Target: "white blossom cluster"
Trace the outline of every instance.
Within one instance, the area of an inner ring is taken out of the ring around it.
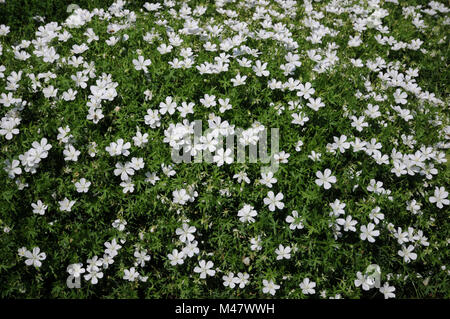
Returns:
[[[445,92],[431,92],[434,83],[425,83],[421,66],[410,62],[410,56],[435,57],[436,49],[427,41],[433,19],[441,29],[450,24],[448,5],[434,0],[416,7],[396,0],[374,1],[215,0],[198,6],[190,1],[167,0],[144,4],[139,13],[126,8],[127,2],[119,0],[106,9],[75,9],[63,23],[51,22],[38,26],[32,39],[14,43],[6,41],[11,27],[0,24],[0,160],[4,182],[0,220],[5,236],[13,236],[20,226],[15,220],[20,212],[30,227],[43,228],[45,236],[60,231],[58,243],[47,244],[40,236],[17,236],[22,242],[14,247],[27,266],[48,270],[48,264],[61,255],[55,248],[74,252],[73,257],[64,259],[64,269],[50,269],[63,272],[67,287],[82,289],[81,279],[92,285],[113,276],[137,286],[150,282],[161,282],[161,273],[170,280],[190,278],[196,284],[211,277],[221,277],[223,286],[241,293],[244,289],[274,296],[280,288],[287,297],[313,295],[336,299],[376,289],[386,298],[396,298],[396,286],[406,279],[377,264],[376,273],[382,274],[382,281],[358,267],[374,258],[390,259],[394,268],[414,271],[443,246],[445,234],[433,234],[448,231],[448,150],[450,146],[450,130]],[[318,246],[327,244],[331,255],[350,248],[363,260],[351,265],[353,271],[336,293],[327,287],[328,275],[314,272],[326,267],[316,261]],[[234,149],[224,142],[231,137],[242,148],[259,147],[264,132],[273,127],[282,128],[280,148],[270,154],[279,169],[259,170],[263,163],[238,163]],[[209,153],[211,161],[180,163],[168,160],[169,153],[184,151],[192,158]],[[393,8],[401,14],[401,22],[412,29],[413,38],[403,36],[390,21]],[[109,228],[92,230],[92,237],[73,230],[76,225],[102,224],[105,220]],[[447,35],[437,36],[441,46],[446,45]],[[343,83],[329,81],[341,74]],[[198,136],[198,121],[206,125]],[[153,277],[155,267],[164,268]]]

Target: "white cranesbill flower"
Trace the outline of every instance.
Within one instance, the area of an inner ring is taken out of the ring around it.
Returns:
[[[351,215],[347,215],[345,219],[343,218],[338,218],[336,221],[339,225],[344,227],[344,231],[351,231],[356,232],[356,230],[355,226],[357,223],[357,221],[353,219]]]
[[[143,56],[139,56],[138,59],[133,59],[132,61],[136,70],[142,70],[145,72],[143,73],[148,73],[147,65],[148,66],[152,65],[151,64],[151,60],[147,59],[146,60]]]
[[[286,222],[290,224],[289,227],[292,230],[299,229],[303,229],[304,227],[303,223],[302,222],[302,218],[298,216],[298,212],[295,210],[293,210],[291,214],[292,215],[287,216],[285,220],[286,220]]]
[[[130,269],[126,269],[124,270],[124,274],[123,279],[132,282],[137,280],[139,276],[139,274],[136,270],[135,267],[131,267]]]
[[[247,222],[251,223],[255,222],[255,221],[254,217],[257,216],[257,212],[258,211],[254,210],[254,207],[248,204],[244,204],[243,208],[238,211],[239,220],[242,222]]]
[[[214,263],[211,261],[200,260],[199,262],[199,266],[197,266],[194,268],[194,272],[200,274],[200,278],[203,279],[207,277],[207,275],[210,276],[214,276],[216,272],[216,271],[211,268],[214,266]]]
[[[356,287],[360,287],[361,286],[363,290],[367,291],[374,287],[375,285],[375,283],[372,277],[364,275],[360,272],[357,272],[357,279],[354,280],[354,283]]]
[[[46,259],[46,255],[44,252],[40,252],[40,248],[38,247],[34,247],[32,251],[27,250],[25,253],[24,257],[28,259],[25,260],[25,264],[28,266],[30,266],[32,265],[36,267],[39,267],[43,264],[40,262]]]
[[[417,254],[413,252],[414,248],[414,246],[412,245],[407,246],[409,247],[403,246],[402,245],[402,249],[398,251],[398,255],[402,257],[406,263],[408,263],[412,260],[416,260],[417,258]]]
[[[232,150],[230,149],[225,149],[227,150],[222,149],[218,149],[216,153],[216,155],[214,155],[213,160],[217,165],[219,167],[223,165],[224,163],[231,164],[233,161]]]
[[[239,285],[239,288],[244,288],[249,282],[248,278],[250,277],[248,273],[243,273],[239,272],[235,278],[234,276],[234,282]]]
[[[267,281],[269,280],[264,279],[263,282],[263,290],[262,288],[263,293],[267,294],[268,293],[272,295],[275,295],[276,291],[277,290],[281,287],[272,281],[274,280]]]
[[[322,186],[322,184],[325,190],[330,189],[332,183],[336,183],[336,177],[331,175],[332,174],[330,169],[324,169],[326,170],[322,173],[321,171],[317,171],[316,174],[317,178],[315,181],[318,186]]]
[[[87,268],[88,274],[84,275],[85,280],[89,281],[94,285],[98,283],[98,279],[104,278],[103,277],[103,273],[99,267],[94,265],[95,266],[88,266]]]
[[[79,156],[81,152],[75,149],[72,144],[67,144],[63,152],[65,161],[77,161]]]
[[[377,230],[375,230],[375,224],[371,223],[370,223],[366,226],[367,225],[363,225],[360,227],[361,235],[360,233],[360,238],[363,240],[367,240],[372,243],[375,242],[375,237],[379,236],[380,232]]]
[[[179,189],[181,190],[176,190],[172,192],[173,198],[173,203],[183,205],[187,203],[189,201],[190,197],[185,189]]]
[[[168,254],[168,258],[172,266],[175,266],[179,264],[183,264],[185,255],[183,251],[179,252],[176,248],[172,251],[173,252]]]
[[[82,193],[87,193],[91,184],[92,183],[88,181],[84,178],[82,178],[77,182],[76,181],[75,186],[77,190],[77,192]]]
[[[288,246],[284,247],[281,243],[278,248],[275,251],[275,252],[277,255],[276,259],[279,260],[286,259],[290,259],[291,255],[291,247]]]
[[[167,113],[171,115],[174,114],[177,107],[177,105],[176,103],[171,96],[167,96],[165,100],[165,102],[161,102],[159,106],[160,108],[159,113],[163,115]]]
[[[441,209],[442,207],[443,209],[443,205],[449,205],[450,201],[447,199],[448,195],[448,193],[445,189],[444,187],[436,187],[434,191],[434,196],[429,197],[429,198],[430,203],[436,203],[436,206]]]
[[[273,191],[269,191],[266,198],[264,198],[264,204],[269,206],[269,210],[271,211],[275,211],[276,208],[280,209],[280,210],[284,208],[284,203],[280,201],[283,200],[284,196],[280,191],[276,196],[275,196]]]
[[[302,293],[306,295],[309,294],[315,294],[315,290],[314,288],[316,287],[316,283],[312,281],[311,282],[309,278],[305,278],[301,284],[300,282],[300,288],[302,289]]]
[[[236,279],[233,272],[229,272],[228,274],[223,276],[222,278],[224,282],[223,283],[224,286],[227,287],[234,288],[236,285]]]
[[[75,200],[71,201],[66,197],[61,201],[59,201],[60,209],[62,211],[66,211],[70,212],[73,206],[76,202]]]
[[[81,277],[79,276],[84,273],[86,272],[85,268],[83,268],[83,264],[81,263],[74,263],[76,264],[72,264],[67,267],[67,272],[75,278]]]
[[[33,213],[35,214],[44,215],[46,210],[48,206],[44,204],[41,200],[38,200],[36,203],[32,203],[31,205],[33,209]]]
[[[179,237],[180,241],[184,243],[191,242],[195,239],[194,235],[193,235],[196,231],[196,227],[194,226],[189,226],[188,224],[184,223],[182,226],[182,228],[178,228],[176,229],[176,233]]]
[[[380,293],[383,293],[385,299],[394,298],[395,298],[395,294],[394,291],[396,290],[394,286],[390,286],[388,282],[385,282],[383,286],[379,288]]]

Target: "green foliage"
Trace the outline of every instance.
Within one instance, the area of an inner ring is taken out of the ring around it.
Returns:
[[[355,285],[356,274],[371,264],[380,265],[383,283],[389,282],[398,298],[433,298],[450,296],[448,269],[449,217],[448,205],[440,209],[429,200],[437,186],[450,190],[448,163],[431,161],[439,173],[428,180],[421,174],[396,176],[392,172],[392,150],[412,155],[423,146],[432,147],[435,152],[447,152],[437,144],[448,142],[448,14],[422,15],[427,28],[422,32],[403,16],[402,7],[414,6],[414,1],[404,1],[399,5],[381,1],[382,7],[390,12],[382,21],[395,39],[408,43],[417,38],[424,40],[425,54],[419,50],[393,50],[373,39],[381,32],[368,28],[359,47],[348,47],[349,36],[356,35],[349,12],[339,16],[325,11],[326,1],[314,4],[314,9],[327,13],[319,21],[324,26],[340,32],[334,37],[327,35],[320,45],[307,41],[312,31],[304,24],[305,8],[301,4],[294,10],[296,18],[272,16],[273,22],[286,25],[297,43],[302,64],[288,77],[280,68],[288,51],[279,41],[248,38],[244,45],[261,52],[260,56],[245,55],[249,60],[268,62],[269,77],[261,77],[231,58],[228,72],[202,75],[195,67],[174,69],[167,63],[180,56],[180,48],[193,48],[196,66],[213,60],[221,53],[205,51],[201,37],[182,34],[183,44],[166,54],[159,54],[157,47],[170,41],[165,26],[156,22],[161,19],[175,30],[182,29],[184,20],[172,17],[169,7],[162,6],[158,16],[141,9],[143,3],[132,1],[125,7],[136,12],[137,20],[113,35],[122,38],[115,46],[106,45],[108,21],[96,17],[82,28],[62,27],[73,35],[65,42],[54,39],[49,43],[61,57],[70,58],[72,45],[86,43],[89,49],[78,56],[95,63],[95,77],[88,80],[86,90],[75,86],[71,76],[83,69],[64,62],[47,63],[33,53],[33,44],[26,50],[32,56],[25,61],[17,60],[11,47],[25,40],[33,40],[38,27],[44,25],[32,17],[45,14],[45,22],[58,21],[62,24],[68,15],[65,1],[8,1],[0,6],[0,24],[11,26],[11,33],[0,38],[3,49],[0,65],[6,65],[5,78],[0,80],[0,93],[8,93],[6,79],[13,71],[23,70],[19,88],[12,94],[28,103],[20,113],[19,133],[10,140],[0,135],[0,167],[28,151],[34,142],[46,137],[52,146],[33,174],[22,169],[22,174],[10,179],[6,170],[0,170],[0,225],[8,230],[0,234],[0,297],[9,298],[269,298],[263,291],[263,279],[272,279],[281,286],[274,296],[282,298],[306,298],[299,285],[307,277],[316,283],[316,297],[324,290],[327,297],[338,295],[347,298],[379,298],[383,296],[377,289],[365,291]],[[259,182],[261,163],[236,163],[220,166],[204,162],[172,164],[170,147],[164,140],[164,131],[183,120],[180,113],[161,115],[161,127],[151,128],[144,119],[148,109],[157,109],[167,96],[172,96],[179,106],[184,101],[195,103],[194,114],[187,114],[188,121],[202,120],[205,125],[213,112],[231,125],[248,128],[256,121],[268,128],[280,128],[280,150],[290,154],[287,163],[282,163],[275,175],[277,182],[270,189]],[[393,109],[395,87],[385,87],[376,72],[353,66],[349,60],[359,58],[366,61],[381,58],[388,62],[400,62],[399,72],[405,73],[409,67],[419,69],[417,84],[425,91],[433,92],[443,105],[418,98],[408,91],[408,108],[415,116],[406,122]],[[67,289],[68,266],[104,254],[104,243],[116,238],[122,247],[95,286],[83,278],[80,289]],[[382,144],[382,153],[390,156],[389,165],[380,165],[363,151],[329,152],[327,145],[343,135],[368,141],[374,138]],[[90,88],[103,73],[111,75],[118,94],[112,101],[104,100],[101,105],[104,117],[96,124],[87,118]],[[195,227],[200,253],[186,259],[182,265],[172,266],[167,256],[174,249],[182,250],[184,246],[175,233],[187,219]],[[310,83],[326,106],[316,112],[307,106],[307,100],[298,98],[295,91],[270,89],[266,83],[273,78],[285,83],[289,78]],[[411,227],[428,237],[429,247],[415,243],[417,259],[408,263],[397,254],[402,247],[389,229],[389,223],[406,231]],[[213,37],[209,40],[219,47],[222,40],[236,33],[224,24],[229,17],[217,13],[214,3],[207,1],[187,1],[192,10],[201,3],[208,9],[200,19],[202,26],[223,25],[221,39]],[[132,157],[143,158],[146,167],[133,175],[134,192],[124,194],[120,178],[114,174],[115,163],[129,161]],[[345,213],[358,221],[355,232],[343,232],[338,238],[329,224],[336,223],[330,204],[337,199],[346,204]],[[322,73],[312,71],[317,64],[306,55],[308,50],[321,48],[324,57],[328,43],[336,44],[338,60],[334,66]],[[375,226],[381,232],[373,244],[360,238],[360,226],[373,222],[369,215],[377,205],[386,218]],[[143,267],[136,267],[140,274],[148,277],[146,282],[124,280],[124,271],[134,266],[136,249],[146,249],[151,258]],[[346,113],[362,116],[369,103],[378,104],[382,115],[377,119],[365,118],[369,125],[358,133]],[[38,247],[47,254],[40,267],[27,266],[17,250],[22,247]],[[64,160],[65,144],[56,137],[66,125],[70,127],[71,142],[80,153],[77,161]],[[250,274],[249,283],[244,289],[224,287],[222,277],[229,272]],[[224,7],[236,11],[251,31],[258,32],[261,21],[252,21],[253,12],[232,2]],[[219,114],[219,106],[206,108],[199,101],[206,94],[229,100],[234,108]],[[131,156],[111,157],[105,149],[119,138],[131,143]],[[173,191],[192,186],[199,195],[185,206],[173,202]],[[45,97],[41,89],[51,85],[58,89],[58,96],[71,88],[79,92],[73,101]],[[337,181],[328,191],[316,184],[316,171],[331,170]],[[263,202],[270,190],[284,195],[284,209],[272,211]],[[200,260],[214,261],[215,276],[202,279],[194,271]],[[33,91],[29,75],[51,71],[57,76]],[[242,223],[237,215],[244,204],[251,204],[258,213],[254,223]],[[300,112],[299,108],[290,108],[289,102],[298,101],[309,120],[304,126],[292,124],[292,114]],[[354,95],[357,91],[368,94],[365,80],[376,94],[386,94],[388,100],[377,102],[371,96],[367,101]],[[77,1],[82,9],[108,8],[112,1]],[[381,181],[390,194],[377,194],[366,189],[372,179]],[[132,61],[140,55],[152,61],[147,73],[136,69]],[[281,244],[293,248],[290,259],[277,260],[275,251]],[[296,210],[305,228],[292,230],[286,220]],[[139,148],[132,143],[137,131],[148,134],[148,143]],[[82,177],[92,183],[87,193],[78,193],[75,185]],[[49,206],[43,215],[35,214],[31,205],[39,200]],[[420,214],[413,214],[405,208],[413,198],[421,204]],[[59,202],[66,198],[76,201],[71,211],[61,211]],[[231,81],[238,73],[248,77],[244,86],[234,87]],[[146,180],[145,172],[154,172],[161,178],[154,185]],[[251,250],[250,239],[261,236],[261,250]],[[233,176],[244,170],[251,182],[237,182]],[[88,26],[101,40],[88,42],[85,32]],[[123,232],[111,226],[117,218],[128,223]],[[412,135],[418,143],[410,149],[401,136]],[[173,164],[176,175],[168,177],[161,168]],[[150,31],[161,36],[150,42],[142,39]],[[13,108],[0,106],[0,116],[4,117]],[[320,161],[313,161],[309,156],[312,151],[321,154]],[[89,154],[92,141],[96,143],[97,154],[93,157]],[[127,21],[128,16],[111,18],[116,23]],[[268,7],[284,12],[274,0]],[[299,139],[304,143],[299,152],[295,148]],[[145,99],[146,90],[152,91],[152,99]],[[19,190],[17,181],[29,185]],[[175,9],[180,10],[181,2],[177,1]]]

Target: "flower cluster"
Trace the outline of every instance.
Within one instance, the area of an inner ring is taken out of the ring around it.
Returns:
[[[0,25],[0,177],[0,224],[2,228],[0,256],[11,273],[2,276],[5,296],[42,297],[41,292],[57,298],[84,297],[218,297],[353,298],[373,296],[374,291],[385,298],[427,296],[431,290],[439,297],[449,295],[442,284],[447,278],[449,184],[448,155],[450,132],[445,78],[447,37],[444,31],[450,23],[448,4],[429,0],[418,6],[395,0],[368,0],[295,1],[289,0],[184,1],[166,0],[142,5],[118,0],[107,8],[76,9],[62,22],[41,22],[28,39],[13,38],[9,25]],[[26,261],[17,265],[15,253]],[[44,279],[52,289],[41,288]]]

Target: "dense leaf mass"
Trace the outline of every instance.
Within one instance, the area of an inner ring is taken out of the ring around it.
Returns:
[[[234,298],[363,298],[450,297],[448,261],[449,229],[449,185],[448,42],[449,8],[444,1],[386,0],[272,0],[160,1],[133,8],[121,0],[107,7],[87,10],[73,6],[61,22],[51,22],[36,16],[31,25],[0,25],[0,296],[19,298]],[[260,144],[266,131],[271,165],[246,156],[244,161],[237,161],[237,146],[249,149]],[[172,153],[182,149],[194,158],[210,152],[210,160],[176,162]],[[224,146],[224,138],[236,136],[235,147]],[[201,135],[194,139],[195,122],[203,123]],[[278,148],[272,143],[274,135],[277,128]],[[1,0],[0,10],[12,0]]]

